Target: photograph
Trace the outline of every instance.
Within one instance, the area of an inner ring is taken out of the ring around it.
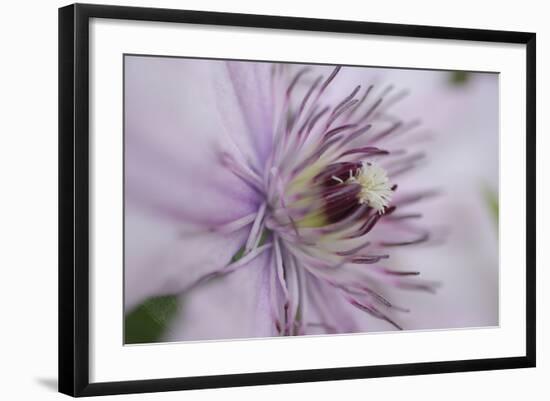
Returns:
[[[123,54],[123,67],[124,317],[124,341],[125,345],[195,341],[248,340],[279,337],[353,335],[410,331],[477,329],[499,327],[499,73],[357,65],[306,64],[292,61],[214,59],[144,54]]]

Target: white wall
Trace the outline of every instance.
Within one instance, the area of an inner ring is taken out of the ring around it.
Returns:
[[[3,399],[50,400],[65,397],[55,392],[57,364],[57,124],[57,7],[68,4],[60,1],[28,1],[3,3],[1,29],[0,95],[2,100],[0,119],[0,194],[0,267],[5,274],[0,282],[1,311],[0,316],[0,393]],[[544,247],[550,216],[543,205],[550,203],[550,189],[543,182],[543,175],[550,170],[550,160],[541,157],[549,140],[543,135],[549,129],[550,119],[543,113],[550,103],[549,79],[546,73],[550,68],[550,27],[543,1],[526,0],[517,2],[459,0],[454,2],[409,0],[387,2],[342,0],[332,1],[281,0],[266,2],[241,0],[135,1],[109,1],[114,4],[136,5],[311,17],[496,29],[537,31],[538,105],[538,242],[538,311],[538,365],[536,369],[347,381],[188,392],[127,396],[126,399],[174,400],[178,399],[201,400],[223,399],[264,400],[296,399],[304,397],[326,400],[349,396],[355,399],[408,399],[439,400],[515,399],[546,400],[550,392],[546,381],[550,374],[550,352],[546,343],[550,298],[543,290],[550,276],[544,269],[550,254]]]

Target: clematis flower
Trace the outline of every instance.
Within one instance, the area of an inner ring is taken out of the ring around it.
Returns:
[[[180,316],[166,337],[170,340],[196,340],[375,331],[406,328],[399,321],[412,314],[405,304],[397,303],[386,294],[404,293],[398,300],[404,303],[410,290],[434,293],[438,283],[420,279],[418,268],[401,269],[392,265],[392,255],[399,249],[411,249],[437,239],[438,232],[425,228],[415,207],[437,193],[427,178],[408,179],[424,159],[427,133],[419,120],[407,113],[391,112],[411,100],[406,89],[364,81],[359,68],[285,65],[281,64],[127,56],[125,60],[125,310],[129,311],[149,297],[170,294],[181,298]]]

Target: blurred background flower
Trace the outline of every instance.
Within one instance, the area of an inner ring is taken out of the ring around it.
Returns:
[[[268,336],[281,333],[273,324],[273,293],[269,294],[272,249],[260,231],[253,238],[249,235],[263,198],[253,191],[255,171],[261,170],[273,151],[273,138],[282,102],[274,96],[273,64],[235,63],[216,61],[131,56],[125,59],[125,335],[127,343],[178,340]],[[360,83],[365,93],[371,84],[380,93],[392,86],[396,88],[390,111],[405,121],[423,121],[409,146],[424,146],[429,157],[414,160],[414,171],[399,178],[399,189],[437,189],[441,195],[415,204],[414,212],[422,215],[422,224],[429,227],[436,244],[392,248],[386,265],[400,271],[419,270],[425,278],[442,283],[436,294],[385,287],[383,296],[412,311],[398,314],[399,325],[407,329],[433,329],[498,325],[498,75],[479,73],[346,67],[322,94],[326,101],[336,105]],[[389,321],[367,315],[338,298],[311,299],[310,304],[323,303],[322,311],[354,322],[336,327],[309,327],[307,331],[286,334],[390,330]],[[303,99],[314,84],[315,74],[305,74],[293,89],[298,99]],[[301,66],[285,66],[279,74],[289,82],[299,74]],[[222,277],[216,273],[230,261],[248,265]],[[262,251],[247,260],[242,248],[245,243]],[[227,149],[243,160],[219,160]],[[248,225],[233,231],[227,225],[235,221]],[[316,67],[329,76],[332,69]],[[406,146],[408,137],[398,139]]]

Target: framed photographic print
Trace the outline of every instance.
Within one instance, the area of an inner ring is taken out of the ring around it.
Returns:
[[[529,367],[535,366],[535,33],[531,33],[192,11],[77,4],[59,9],[59,391],[74,396],[83,396]]]

